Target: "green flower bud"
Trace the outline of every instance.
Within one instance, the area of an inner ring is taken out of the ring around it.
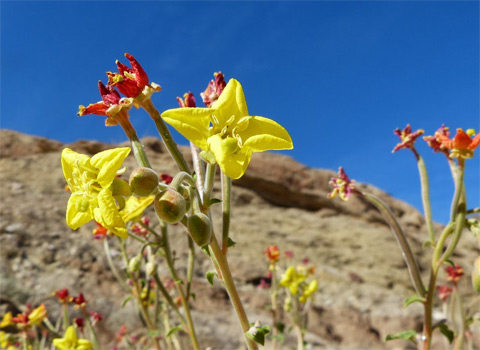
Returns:
[[[472,283],[474,290],[478,293],[480,293],[480,257],[477,257],[477,258],[474,263],[472,274]]]
[[[157,187],[159,183],[159,177],[157,173],[153,170],[149,168],[137,168],[131,173],[129,181],[130,186],[133,193],[141,197],[145,197],[151,194]]]
[[[128,271],[132,272],[133,273],[139,271],[140,267],[141,267],[142,259],[141,255],[137,255],[130,259],[130,260],[128,264]]]
[[[145,268],[146,270],[146,274],[150,276],[154,275],[157,271],[157,263],[155,261],[151,260],[152,261],[148,261]]]
[[[185,187],[181,186],[178,188],[178,192],[183,195],[184,198],[186,202],[186,212],[190,212],[189,211],[191,207],[191,202],[189,194],[189,192]]]
[[[184,216],[186,212],[186,202],[184,197],[173,188],[168,188],[167,190],[163,191],[156,196],[154,202],[154,206],[156,213],[160,219],[164,220],[168,223],[176,223],[180,221]]]
[[[212,228],[211,222],[208,216],[202,213],[196,213],[188,218],[187,226],[189,231],[192,238],[198,246],[202,247],[210,243],[211,237]]]

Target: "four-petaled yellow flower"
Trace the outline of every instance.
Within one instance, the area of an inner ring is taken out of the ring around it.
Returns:
[[[161,116],[164,120],[171,125],[180,133],[202,150],[206,152],[207,159],[214,158],[224,173],[230,178],[237,179],[243,176],[248,166],[253,152],[262,152],[268,150],[277,150],[292,149],[293,145],[290,135],[281,125],[270,119],[259,116],[250,116],[248,110],[241,84],[236,79],[231,79],[216,102],[209,108],[182,108],[166,110]]]
[[[116,176],[124,160],[130,152],[130,147],[107,150],[99,153],[90,158],[86,155],[77,153],[67,148],[63,150],[61,160],[64,175],[72,194],[68,202],[66,216],[67,225],[75,230],[93,219],[112,232],[122,238],[128,238],[126,226],[118,210],[114,195],[130,195],[128,184],[126,187]]]
[[[57,338],[53,339],[53,343],[57,349],[62,350],[88,350],[93,348],[93,344],[89,340],[83,339],[78,339],[74,326],[69,326],[65,333],[64,338]]]

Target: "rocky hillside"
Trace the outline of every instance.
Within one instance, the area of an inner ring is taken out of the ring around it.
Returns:
[[[384,343],[385,334],[421,327],[421,307],[413,305],[406,309],[402,307],[405,298],[413,294],[405,264],[391,232],[375,209],[357,197],[348,202],[326,199],[328,180],[335,172],[329,170],[311,169],[286,156],[268,153],[255,154],[245,177],[234,182],[231,233],[237,244],[229,253],[229,260],[250,320],[261,319],[265,325],[269,323],[269,313],[263,309],[269,299],[268,293],[256,286],[266,273],[267,265],[263,252],[267,245],[277,244],[282,251],[292,250],[299,259],[308,258],[316,267],[320,291],[309,314],[307,342],[312,349],[361,349],[409,348],[409,344],[399,341]],[[82,291],[90,302],[90,308],[105,314],[105,320],[100,323],[102,344],[109,350],[118,328],[125,323],[130,330],[138,326],[133,306],[120,307],[125,296],[108,267],[101,242],[92,239],[92,224],[73,231],[65,225],[65,210],[69,194],[64,189],[65,183],[60,164],[60,152],[65,146],[81,153],[93,154],[115,146],[94,141],[79,141],[68,145],[7,130],[0,130],[0,238],[1,254],[0,283],[2,298],[21,306],[28,302],[45,302],[53,320],[57,306],[51,295],[55,289],[68,288],[73,295]],[[196,299],[193,303],[193,315],[203,348],[224,349],[243,349],[242,336],[228,299],[220,284],[211,287],[202,276],[212,268],[202,252],[197,252],[196,276],[194,285]],[[427,275],[430,256],[419,248],[426,235],[423,218],[414,208],[369,185],[359,185],[364,189],[379,196],[390,205],[409,237],[414,253],[421,262],[421,270]],[[144,138],[143,142],[153,167],[160,173],[175,174],[175,168],[161,142],[155,138]],[[468,277],[474,259],[480,252],[471,234],[465,234],[454,260],[463,265]],[[185,237],[179,227],[172,227],[171,237],[180,270],[186,265]],[[135,166],[135,159],[130,155],[125,164],[130,172]],[[160,266],[162,275],[167,276],[166,269]],[[287,339],[287,344],[294,344],[293,339]]]

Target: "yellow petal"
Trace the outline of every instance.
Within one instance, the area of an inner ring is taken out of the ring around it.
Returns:
[[[117,148],[103,151],[95,155],[91,158],[90,162],[95,168],[99,169],[99,172],[97,178],[98,183],[104,188],[110,186],[114,179],[123,162],[130,152],[130,147],[125,147],[123,148]]]
[[[238,81],[234,79],[230,79],[230,80],[221,94],[218,100],[214,103],[213,107],[215,111],[214,113],[218,120],[220,129],[224,127],[227,121],[233,116],[235,116],[237,120],[244,116],[248,116],[248,110],[242,86]]]
[[[154,196],[145,197],[139,198],[133,196],[128,198],[126,202],[125,207],[120,213],[124,222],[132,221],[143,214],[144,210],[153,202]]]
[[[93,219],[93,209],[91,204],[87,198],[81,194],[72,194],[70,197],[67,205],[66,218],[67,225],[74,230],[85,224],[89,222]]]
[[[276,150],[293,149],[293,143],[289,134],[281,125],[270,119],[258,116],[254,116],[249,119],[248,126],[246,129],[238,133],[243,141],[243,147],[250,150],[252,152],[260,152],[268,150]]]
[[[77,343],[77,346],[75,350],[88,350],[93,348],[93,344],[88,340],[84,339],[79,339]]]
[[[122,218],[118,211],[114,198],[112,196],[112,192],[108,189],[104,188],[99,192],[98,197],[98,208],[94,208],[94,217],[97,222],[118,236],[122,238],[127,238],[128,235],[125,223]]]
[[[165,122],[169,124],[177,130],[181,134],[190,141],[203,150],[207,150],[207,139],[209,135],[210,120],[213,110],[209,108],[179,108],[175,109],[170,109],[162,113],[161,116]]]
[[[87,168],[91,167],[89,161],[90,163],[90,158],[86,155],[78,153],[66,147],[62,152],[61,157],[61,161],[63,173],[66,180],[70,188],[74,191],[75,185],[72,180],[72,174],[74,170],[80,166]]]
[[[236,139],[231,138],[223,139],[218,135],[214,135],[208,139],[208,143],[211,151],[212,151],[219,166],[224,174],[233,179],[237,179],[244,175],[251,158],[251,153],[245,153],[240,149],[235,153],[232,152],[232,141],[236,143]]]

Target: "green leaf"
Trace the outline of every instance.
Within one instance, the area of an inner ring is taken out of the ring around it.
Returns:
[[[455,268],[455,266],[454,262],[449,259],[445,259],[447,260],[443,260],[450,265]]]
[[[201,247],[201,249],[206,255],[210,257],[210,255],[211,257],[210,252],[208,248],[208,245],[204,245],[206,246]]]
[[[417,302],[421,303],[425,303],[426,301],[426,299],[417,295],[415,295],[406,299],[404,303],[404,308],[408,307],[411,304]]]
[[[214,277],[216,276],[218,277],[216,270],[211,270],[206,273],[206,277],[209,283],[213,286]]]
[[[409,331],[405,331],[394,334],[388,334],[385,339],[387,341],[399,339],[403,339],[412,341],[415,345],[416,344],[416,340],[417,332],[413,330],[407,330]]]
[[[425,241],[422,243],[422,248],[425,248],[432,245],[432,242],[429,240]]]
[[[229,236],[228,238],[227,247],[234,247],[236,244],[235,240],[234,242]]]
[[[274,328],[276,328],[280,333],[284,333],[285,328],[285,324],[281,322],[278,322],[274,324]]]
[[[451,344],[454,338],[454,332],[448,328],[449,327],[445,324],[440,324],[438,327],[441,333],[448,339],[450,344]]]
[[[222,201],[221,199],[215,198],[211,198],[209,204],[209,206],[212,206],[214,204],[221,203]]]
[[[121,305],[121,308],[125,307],[125,305],[133,298],[130,294],[130,296],[127,296],[124,300]]]
[[[174,333],[178,331],[179,331],[183,330],[183,327],[179,325],[177,326],[176,326],[172,328],[167,332],[166,337],[168,337]]]

